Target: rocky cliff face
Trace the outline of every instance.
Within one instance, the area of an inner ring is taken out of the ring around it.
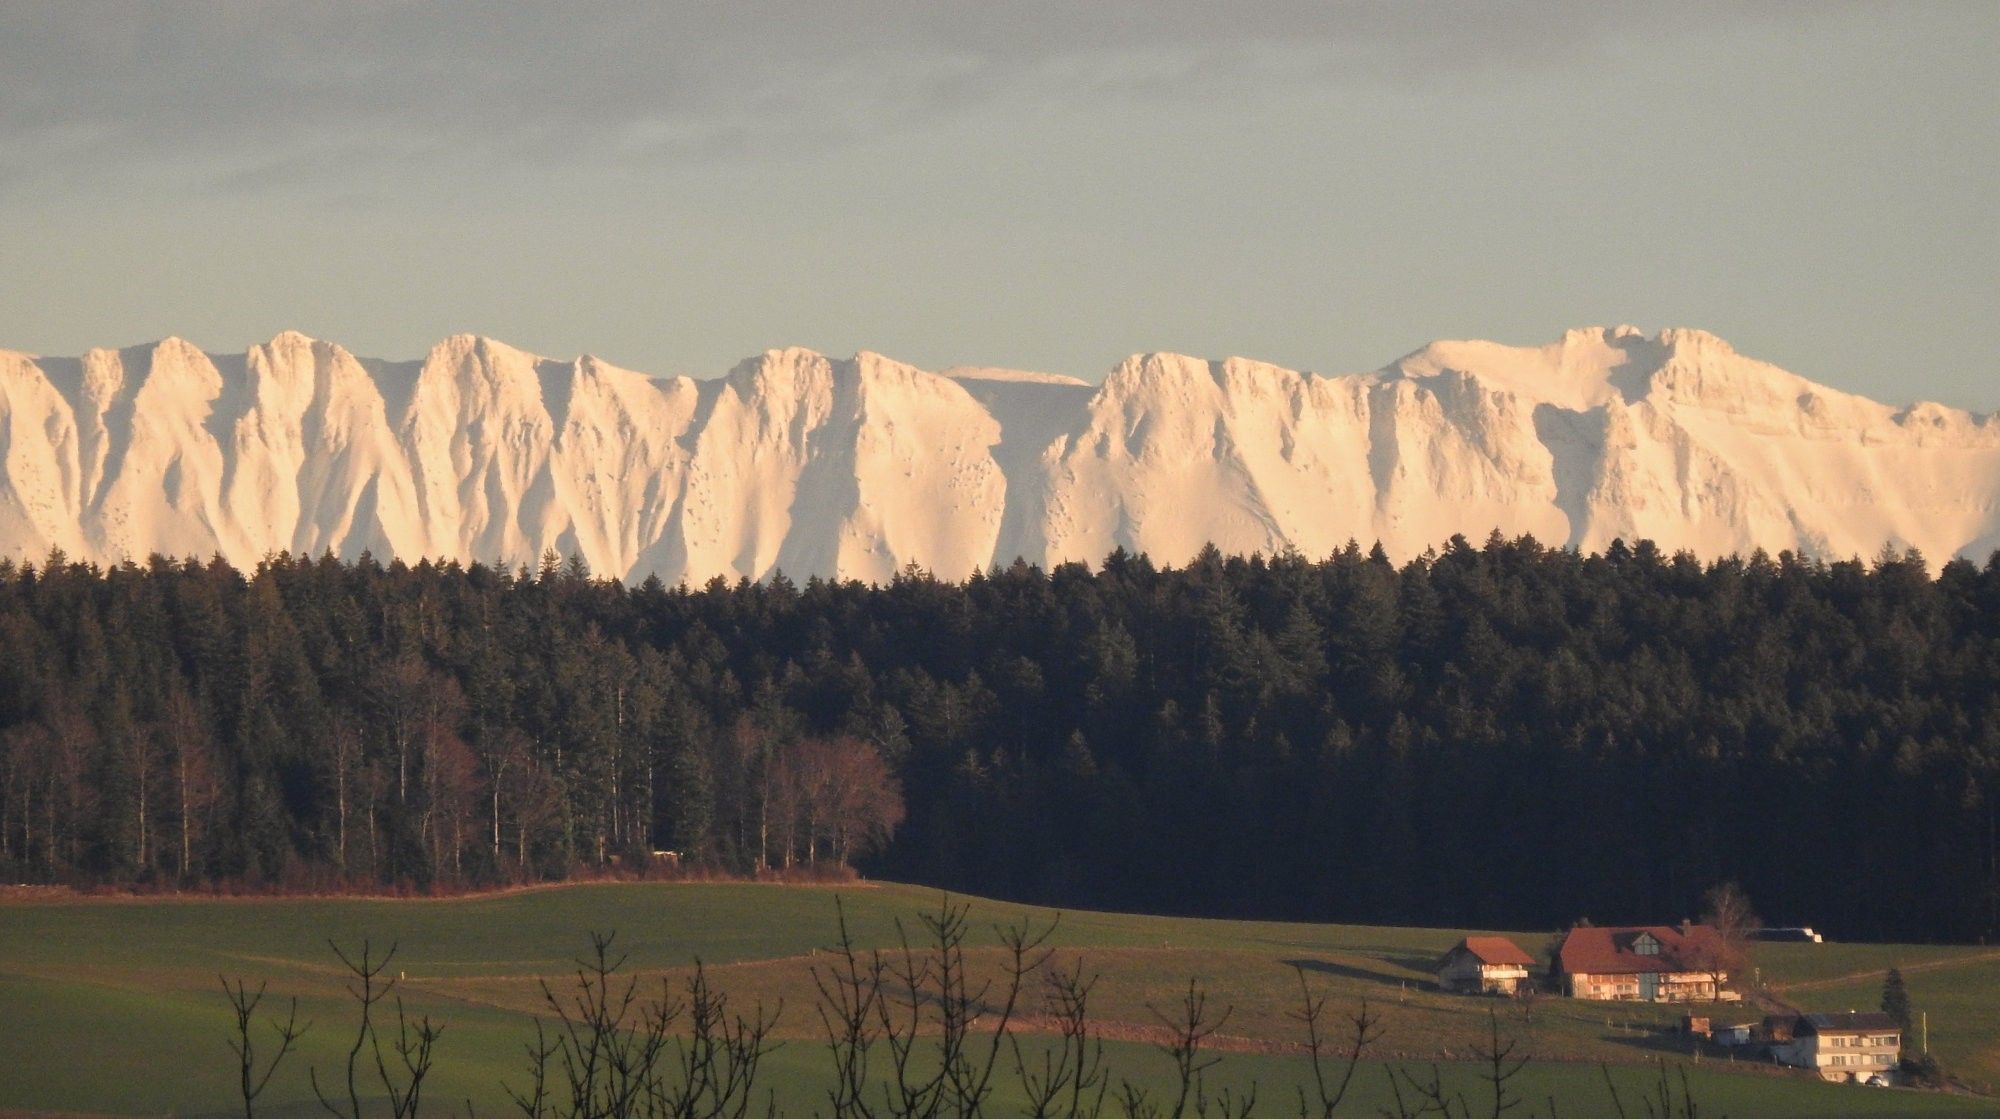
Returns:
[[[181,340],[57,359],[0,351],[0,554],[35,560],[52,548],[96,560],[218,554],[244,567],[275,551],[534,563],[545,550],[581,554],[598,573],[671,581],[814,574],[881,581],[911,562],[953,579],[994,563],[1096,561],[1117,546],[1179,564],[1209,542],[1226,552],[1330,552],[1351,537],[1404,558],[1459,532],[1476,539],[1492,529],[1595,550],[1622,536],[1709,556],[1761,548],[1838,558],[1915,545],[1935,561],[2000,549],[2000,420],[1927,404],[1898,409],[1816,385],[1694,330],[1647,335],[1623,327],[1574,331],[1546,347],[1437,342],[1369,375],[1325,377],[1236,358],[1214,362],[1161,353],[1128,358],[1099,387],[1062,377],[970,368],[928,373],[870,352],[842,361],[799,349],[771,351],[714,380],[654,379],[595,360],[549,361],[484,338],[453,336],[414,364],[359,359],[337,345],[288,332],[239,356],[210,355]]]

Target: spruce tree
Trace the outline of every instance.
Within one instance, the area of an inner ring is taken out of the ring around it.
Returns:
[[[1907,1037],[1913,1026],[1913,1011],[1905,983],[1899,969],[1892,967],[1886,973],[1883,984],[1880,1007],[1883,1012],[1893,1018]]]

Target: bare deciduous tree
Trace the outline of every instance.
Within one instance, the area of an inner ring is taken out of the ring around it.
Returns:
[[[538,1018],[535,1042],[528,1047],[528,1087],[523,1091],[507,1090],[524,1119],[747,1119],[758,1103],[757,1083],[763,1058],[777,1046],[769,1036],[778,1014],[759,1007],[747,1018],[730,1012],[727,996],[712,986],[699,962],[677,996],[663,977],[658,998],[641,999],[638,978],[621,975],[626,959],[613,956],[614,935],[592,933],[590,954],[577,961],[572,988],[561,994],[544,980],[540,988],[554,1028]],[[775,1118],[775,1102],[764,1096],[764,1115]]]
[[[758,737],[754,727],[739,725],[736,734],[739,740],[762,743],[759,795],[760,841],[767,857],[789,868],[799,859],[816,866],[824,854],[840,866],[888,841],[905,817],[900,783],[874,742],[848,735],[774,743]]]
[[[309,1026],[297,1022],[298,999],[291,999],[286,1017],[281,1021],[273,1017],[269,1022],[275,1036],[277,1046],[259,1072],[253,1025],[257,1009],[265,996],[267,984],[261,982],[254,992],[249,989],[246,981],[219,977],[234,1017],[233,1032],[228,1044],[239,1060],[239,1092],[245,1119],[254,1119],[254,1103],[263,1093],[277,1069]]]
[[[174,786],[178,849],[176,878],[185,882],[193,871],[194,846],[205,832],[208,812],[221,793],[212,747],[198,702],[182,688],[169,689],[162,708],[161,731],[169,758]]]
[[[1167,1103],[1165,1093],[1156,1098],[1148,1090],[1128,1079],[1120,1082],[1119,1101],[1127,1119],[1183,1119],[1191,1113],[1199,1119],[1248,1119],[1258,1101],[1255,1083],[1242,1096],[1225,1089],[1211,1095],[1206,1086],[1206,1073],[1219,1062],[1219,1057],[1207,1055],[1207,1045],[1230,1017],[1231,1008],[1225,1007],[1218,1013],[1209,1009],[1206,992],[1197,980],[1191,979],[1179,1005],[1170,1012],[1149,1008],[1160,1023],[1170,1031],[1170,1040],[1159,1048],[1174,1062],[1172,1102]]]
[[[1695,946],[1693,962],[1711,977],[1716,1001],[1720,1001],[1724,983],[1733,975],[1740,975],[1747,965],[1755,933],[1763,925],[1752,909],[1747,895],[1735,881],[1728,881],[1712,887],[1705,893],[1702,923],[1712,931],[1711,938]]]
[[[1690,1089],[1685,1067],[1678,1069],[1678,1077],[1671,1076],[1664,1062],[1660,1062],[1647,1094],[1637,1097],[1637,1102],[1642,1110],[1636,1113],[1629,1112],[1622,1094],[1613,1080],[1608,1066],[1599,1066],[1616,1115],[1621,1119],[1636,1119],[1639,1115],[1647,1119],[1700,1119],[1701,1111]]]
[[[936,911],[920,915],[921,941],[913,941],[908,929],[898,920],[898,946],[889,951],[859,949],[841,907],[834,964],[812,969],[820,994],[819,1011],[836,1074],[828,1099],[835,1119],[973,1119],[984,1112],[1001,1054],[1013,1051],[1011,1033],[1028,977],[1040,971],[1051,957],[1046,945],[1056,923],[1037,928],[1026,922],[996,930],[1003,955],[998,978],[974,979],[965,949],[970,927],[967,905],[943,896]],[[878,1102],[870,1090],[872,1060],[878,1045],[886,1051],[887,1071]]]
[[[1294,966],[1300,986],[1301,1009],[1287,1014],[1303,1028],[1314,1096],[1309,1100],[1303,1086],[1299,1090],[1299,1112],[1301,1119],[1333,1119],[1347,1095],[1363,1056],[1382,1035],[1381,1016],[1372,1012],[1365,998],[1347,1018],[1349,1029],[1337,1079],[1327,1069],[1330,1052],[1324,1025],[1327,1003],[1326,997],[1312,992],[1303,968]]]
[[[401,997],[393,993],[401,981],[386,972],[397,951],[393,944],[377,958],[370,942],[364,940],[357,955],[352,956],[331,941],[330,946],[350,975],[346,990],[359,1006],[358,1029],[345,1061],[344,1082],[347,1097],[344,1106],[322,1091],[316,1068],[308,1073],[312,1088],[323,1109],[336,1119],[364,1119],[359,1086],[366,1062],[371,1065],[390,1104],[392,1119],[415,1119],[419,1112],[424,1084],[433,1066],[435,1046],[445,1027],[433,1023],[427,1015],[412,1021],[406,1014]],[[376,1007],[394,995],[395,1031],[385,1049],[383,1033],[375,1020]],[[392,1070],[388,1054],[393,1054],[400,1069]]]
[[[1109,1082],[1103,1061],[1103,1041],[1090,1030],[1089,1000],[1099,977],[1093,974],[1086,978],[1080,957],[1067,970],[1050,965],[1044,967],[1044,1013],[1055,1023],[1058,1039],[1054,1046],[1042,1050],[1038,1068],[1027,1056],[1017,1038],[1010,1039],[1016,1073],[1027,1101],[1025,1112],[1027,1119],[1095,1119],[1101,1113]]]

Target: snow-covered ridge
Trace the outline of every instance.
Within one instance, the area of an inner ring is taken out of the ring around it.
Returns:
[[[1458,533],[1477,539],[1493,529],[1594,549],[1622,536],[1713,555],[1763,548],[1837,558],[1915,545],[1934,561],[2000,549],[2000,419],[1924,403],[1901,409],[1830,389],[1747,356],[1703,331],[1574,330],[1545,347],[1438,341],[1369,374],[1324,377],[1239,358],[1134,355],[1097,386],[1059,375],[961,367],[934,374],[869,352],[842,361],[803,349],[770,350],[714,380],[656,379],[588,357],[556,362],[471,334],[447,338],[418,363],[359,359],[338,345],[289,331],[240,355],[211,355],[180,339],[62,359],[0,351],[0,554],[35,560],[53,548],[99,561],[218,553],[244,567],[275,551],[534,563],[545,550],[581,554],[597,572],[670,581],[813,574],[881,581],[912,562],[949,578],[1021,556],[1040,564],[1098,560],[1117,546],[1179,564],[1210,542],[1228,553],[1327,553],[1353,538],[1406,557]]]

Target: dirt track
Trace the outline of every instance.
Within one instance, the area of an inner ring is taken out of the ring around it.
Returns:
[[[1889,969],[1884,968],[1857,972],[1781,985],[1772,985],[1769,990],[1780,993],[1836,987],[1864,980],[1883,978]],[[1971,956],[1935,960],[1903,965],[1898,968],[1905,975],[1915,973],[1966,967],[1988,962],[2000,961],[2000,949]]]

